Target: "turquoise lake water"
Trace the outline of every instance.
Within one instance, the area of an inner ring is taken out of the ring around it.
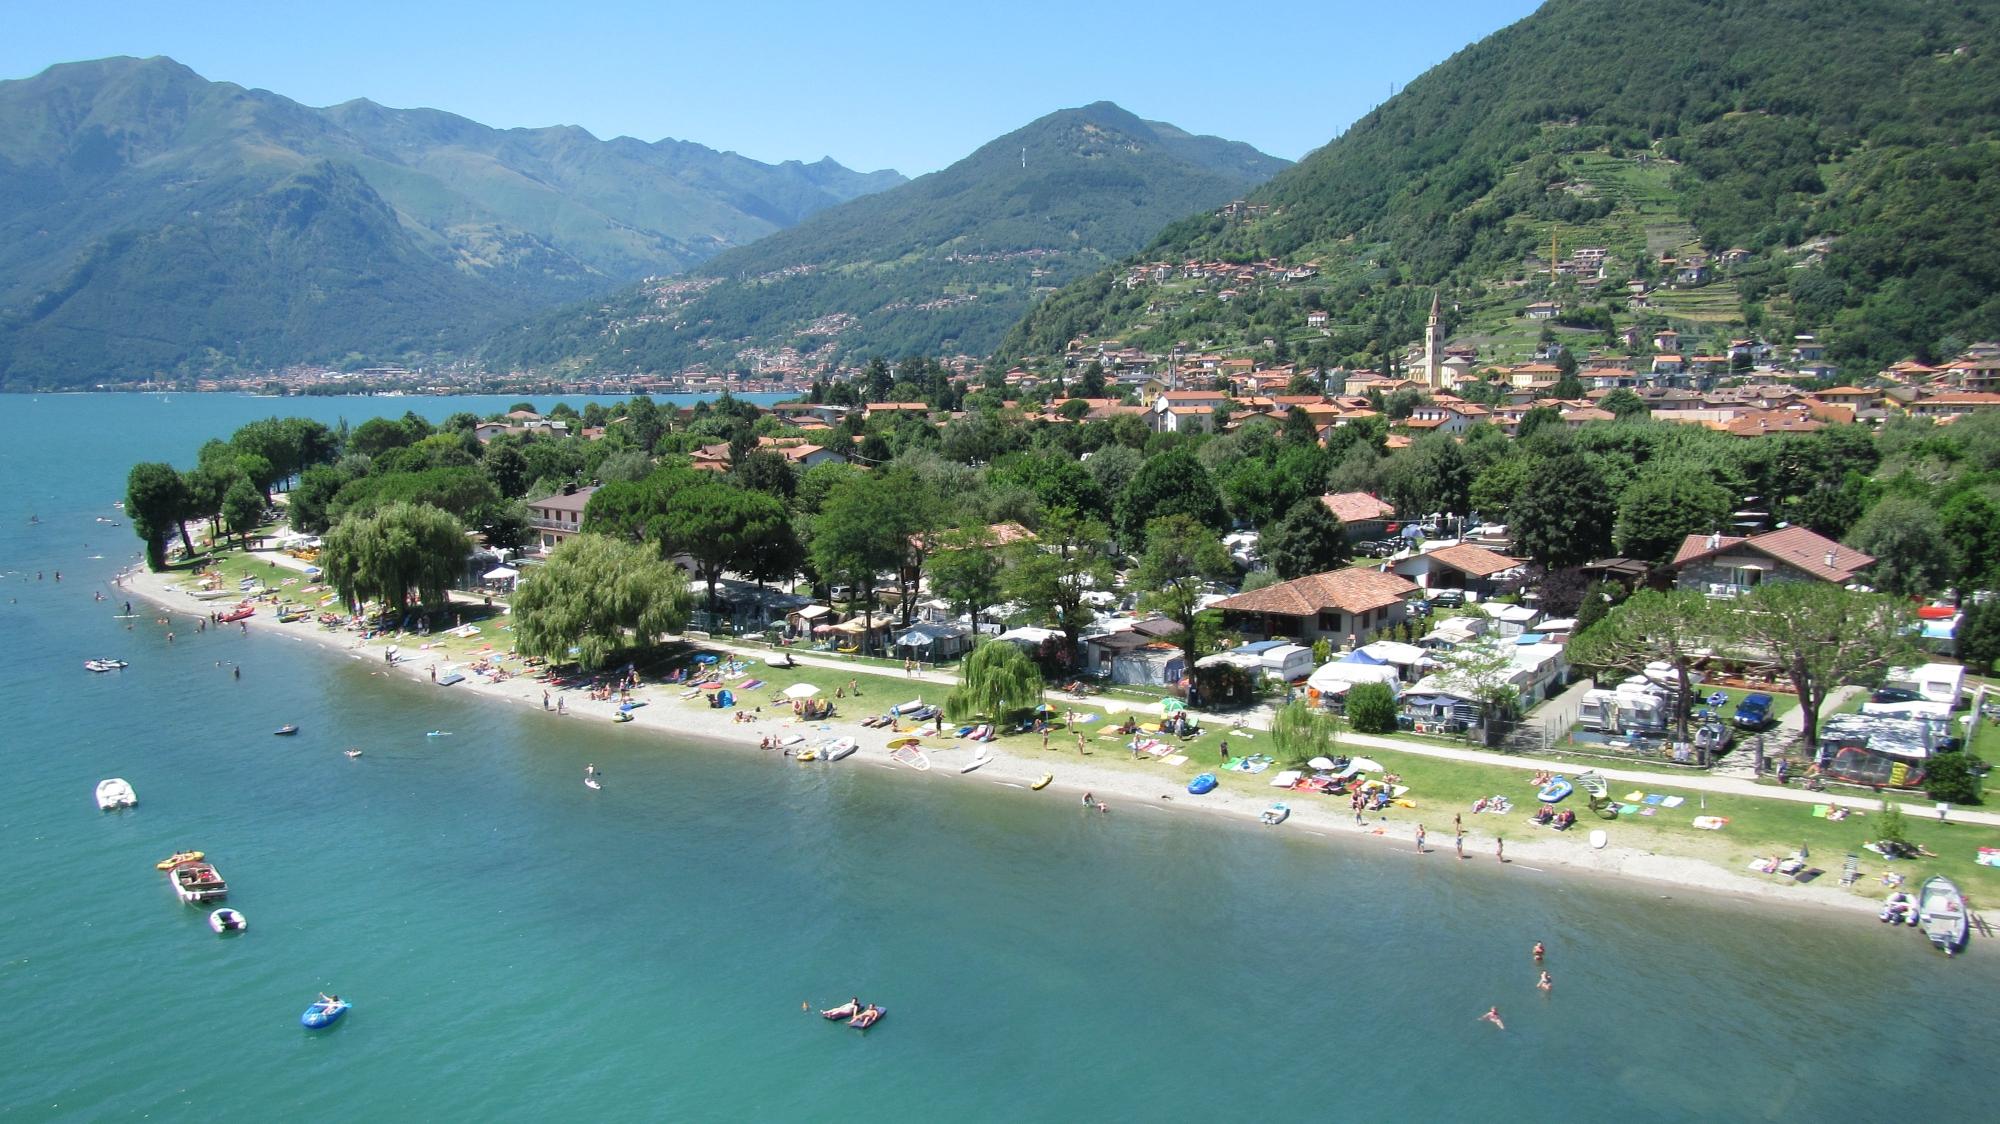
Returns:
[[[104,526],[133,460],[191,461],[201,441],[273,412],[336,418],[503,408],[514,399],[0,398],[0,716],[0,831],[16,864],[0,925],[0,1118],[162,1119],[314,1112],[364,1119],[877,1120],[1580,1119],[1882,1120],[1938,1110],[1976,1117],[2000,1084],[2000,945],[1947,962],[1913,933],[1856,918],[1749,908],[1648,885],[1607,883],[1132,808],[1086,816],[1068,799],[871,768],[804,769],[738,750],[662,742],[407,682],[283,636],[168,629],[91,598],[138,550],[129,528]],[[225,941],[172,895],[152,863],[181,847],[208,851],[252,928]],[[800,1012],[859,993],[890,1011],[866,1036]],[[330,1032],[302,1031],[297,1016],[319,990],[338,991],[357,1007]],[[91,787],[112,774],[135,784],[138,809],[98,813]],[[1545,940],[1557,990],[1538,994],[1528,947]],[[131,660],[126,671],[92,676],[80,661],[101,654]],[[607,773],[601,793],[577,783],[587,760]],[[1507,1031],[1476,1021],[1497,1002]]]

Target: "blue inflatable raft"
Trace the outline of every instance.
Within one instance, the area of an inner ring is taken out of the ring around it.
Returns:
[[[1187,791],[1192,794],[1199,795],[1208,793],[1217,787],[1217,779],[1213,773],[1202,773],[1195,777],[1187,786]]]
[[[301,1017],[301,1024],[308,1029],[320,1029],[328,1027],[340,1019],[351,1006],[349,1002],[342,1000],[331,1002],[320,1000],[308,1007]]]

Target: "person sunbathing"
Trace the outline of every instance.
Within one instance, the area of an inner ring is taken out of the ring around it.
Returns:
[[[829,1019],[846,1018],[852,1018],[861,1012],[862,1008],[857,996],[844,1004],[821,1012],[823,1016]]]
[[[880,1017],[881,1009],[871,1002],[866,1008],[852,1018],[849,1025],[866,1029]]]

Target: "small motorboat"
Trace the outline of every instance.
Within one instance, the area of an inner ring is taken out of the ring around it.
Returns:
[[[1285,822],[1291,813],[1289,806],[1281,802],[1273,804],[1259,815],[1260,821],[1267,825],[1276,825]]]
[[[821,755],[823,760],[830,762],[840,761],[858,751],[858,743],[853,737],[843,737],[830,743],[822,749]]]
[[[1556,776],[1538,791],[1538,798],[1541,802],[1553,804],[1561,801],[1573,793],[1574,789],[1573,785],[1564,776]]]
[[[1187,791],[1191,794],[1200,795],[1205,794],[1215,789],[1218,784],[1216,776],[1211,773],[1203,773],[1196,776],[1187,786]]]
[[[1963,895],[1952,881],[1942,876],[1934,876],[1924,881],[1917,898],[1918,922],[1932,945],[1953,956],[1965,946],[1969,929],[1969,919]]]
[[[121,778],[106,778],[97,784],[95,792],[97,802],[101,810],[107,811],[135,806],[137,802],[136,793],[128,782]]]
[[[611,720],[615,723],[627,723],[634,720],[633,715],[627,711],[621,710],[613,714]]]
[[[228,891],[227,884],[213,865],[203,861],[188,861],[176,865],[167,870],[170,884],[182,901],[188,904],[199,904],[226,898]]]
[[[211,912],[208,916],[208,924],[217,934],[247,931],[247,919],[239,912],[230,908],[221,908]]]
[[[430,738],[445,737],[451,736],[451,731],[433,730],[427,732],[425,736]]]
[[[83,666],[90,671],[100,673],[121,669],[129,666],[126,661],[115,659],[100,659],[85,660]]]
[[[358,758],[363,755],[363,751],[357,748],[351,748],[343,752],[347,758]]]
[[[351,1008],[352,1004],[335,996],[322,996],[319,1000],[310,1005],[301,1016],[301,1024],[308,1029],[323,1029],[337,1021]]]
[[[1045,773],[1037,780],[1030,785],[1030,789],[1038,791],[1047,787],[1053,780],[1053,773]]]
[[[238,606],[226,613],[218,617],[218,623],[234,623],[246,620],[254,615],[255,607],[246,603]]]
[[[198,851],[183,851],[175,854],[166,859],[156,863],[156,869],[164,871],[182,863],[201,861],[205,856],[204,852]]]
[[[299,731],[299,727],[294,724],[287,724],[273,731],[274,736],[291,736],[296,735]]]

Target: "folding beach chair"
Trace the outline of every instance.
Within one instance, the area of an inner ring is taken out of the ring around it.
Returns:
[[[1844,887],[1854,884],[1858,879],[1860,875],[1858,854],[1848,853],[1845,857],[1842,875],[1839,884]]]

